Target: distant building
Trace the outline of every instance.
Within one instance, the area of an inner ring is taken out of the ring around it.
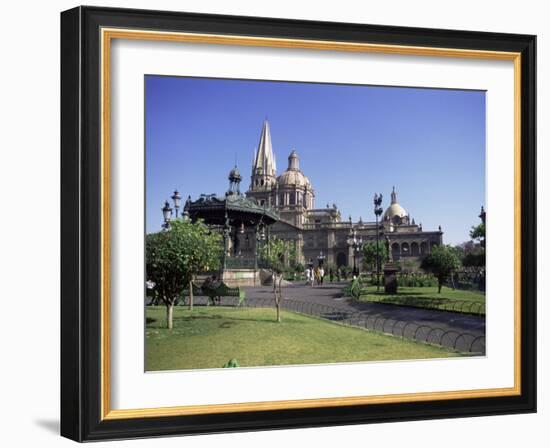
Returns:
[[[325,262],[341,266],[353,264],[353,249],[348,243],[349,235],[354,232],[363,243],[376,240],[376,222],[365,222],[361,219],[353,223],[351,217],[344,222],[337,206],[327,204],[326,208],[315,208],[315,191],[309,178],[301,171],[299,159],[296,149],[290,152],[287,169],[278,176],[271,138],[269,124],[266,119],[263,126],[258,147],[255,153],[252,167],[250,187],[246,192],[247,197],[256,200],[258,204],[270,207],[277,211],[281,220],[271,226],[270,233],[282,239],[295,241],[299,261],[306,263],[312,260],[315,264],[322,252]],[[395,187],[391,193],[391,203],[382,216],[380,223],[380,241],[388,240],[393,259],[419,259],[430,253],[432,246],[442,244],[443,230],[425,231],[398,202]],[[242,253],[255,251],[250,237],[243,235]],[[362,256],[358,254],[358,264]]]

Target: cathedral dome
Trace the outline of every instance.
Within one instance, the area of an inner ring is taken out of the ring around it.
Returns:
[[[308,178],[303,174],[299,168],[299,160],[297,154],[294,149],[289,156],[288,159],[289,162],[288,169],[280,175],[277,179],[277,183],[279,188],[284,187],[296,187],[311,188],[311,184]]]
[[[300,171],[286,171],[280,175],[277,180],[279,187],[291,186],[304,187],[308,187],[311,185],[309,179]]]
[[[404,218],[404,217],[408,216],[408,214],[406,210],[400,205],[396,203],[395,204],[391,204],[386,210],[383,216],[383,219],[387,219],[390,220],[397,216],[400,218]]]
[[[408,217],[408,213],[401,205],[397,203],[397,194],[394,186],[391,195],[391,204],[386,210],[383,216],[383,220],[392,220],[396,217],[400,218],[400,219]]]

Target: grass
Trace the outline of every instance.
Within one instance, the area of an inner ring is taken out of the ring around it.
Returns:
[[[192,312],[180,306],[174,309],[174,329],[166,330],[165,307],[146,307],[146,371],[182,369],[220,368],[231,359],[236,359],[240,367],[251,366],[268,366],[362,361],[440,358],[459,356],[456,352],[441,348],[355,328],[347,327],[321,319],[283,311],[281,324],[275,321],[275,310],[270,308],[197,307]]]
[[[376,292],[376,286],[368,286],[363,288],[359,301],[370,302],[374,302],[429,309],[434,309],[459,312],[473,314],[485,315],[485,293],[474,291],[454,290],[447,287],[443,287],[439,295],[437,291],[437,287],[398,287],[398,293],[394,295],[385,295],[382,286],[380,292]]]

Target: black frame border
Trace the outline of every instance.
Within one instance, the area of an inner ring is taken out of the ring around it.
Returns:
[[[292,428],[536,412],[536,275],[537,263],[536,238],[536,36],[526,35],[295,20],[94,7],[78,7],[61,13],[61,354],[61,435],[76,441],[82,441]],[[101,27],[240,35],[263,37],[340,41],[511,52],[521,53],[521,385],[521,396],[443,400],[423,402],[361,405],[334,407],[112,420],[101,420],[101,281],[101,161],[100,136],[101,72],[100,31]]]

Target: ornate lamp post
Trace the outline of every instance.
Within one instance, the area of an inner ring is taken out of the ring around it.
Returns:
[[[170,222],[172,214],[172,209],[168,201],[165,201],[164,207],[162,209],[164,221],[162,226],[164,230],[168,230],[170,227]]]
[[[362,238],[357,236],[356,229],[353,229],[348,236],[347,244],[351,247],[353,256],[353,275],[356,276],[358,272],[356,260],[357,254],[361,248],[362,244]]]
[[[229,218],[227,212],[225,213],[223,229],[222,231],[223,237],[224,252],[223,257],[223,269],[225,270],[227,266],[227,258],[229,254],[229,245],[231,234],[231,227]]]
[[[404,272],[404,257],[407,257],[408,255],[408,249],[406,246],[402,248],[403,256],[401,258],[401,271]]]
[[[258,249],[259,245],[265,242],[267,238],[264,226],[260,224],[259,223],[256,227],[255,236],[256,236],[255,253],[255,268],[257,271],[258,267]]]
[[[178,217],[178,213],[180,206],[181,201],[181,197],[179,193],[176,189],[171,197],[174,203],[175,213],[176,220]]]
[[[383,197],[382,194],[379,195],[375,193],[374,198],[374,211],[376,218],[376,259],[377,281],[377,291],[381,290],[380,289],[380,266],[379,245],[379,218],[383,211],[381,206]]]
[[[318,264],[319,267],[322,267],[325,259],[326,258],[322,251],[321,250],[319,256],[317,256]]]

